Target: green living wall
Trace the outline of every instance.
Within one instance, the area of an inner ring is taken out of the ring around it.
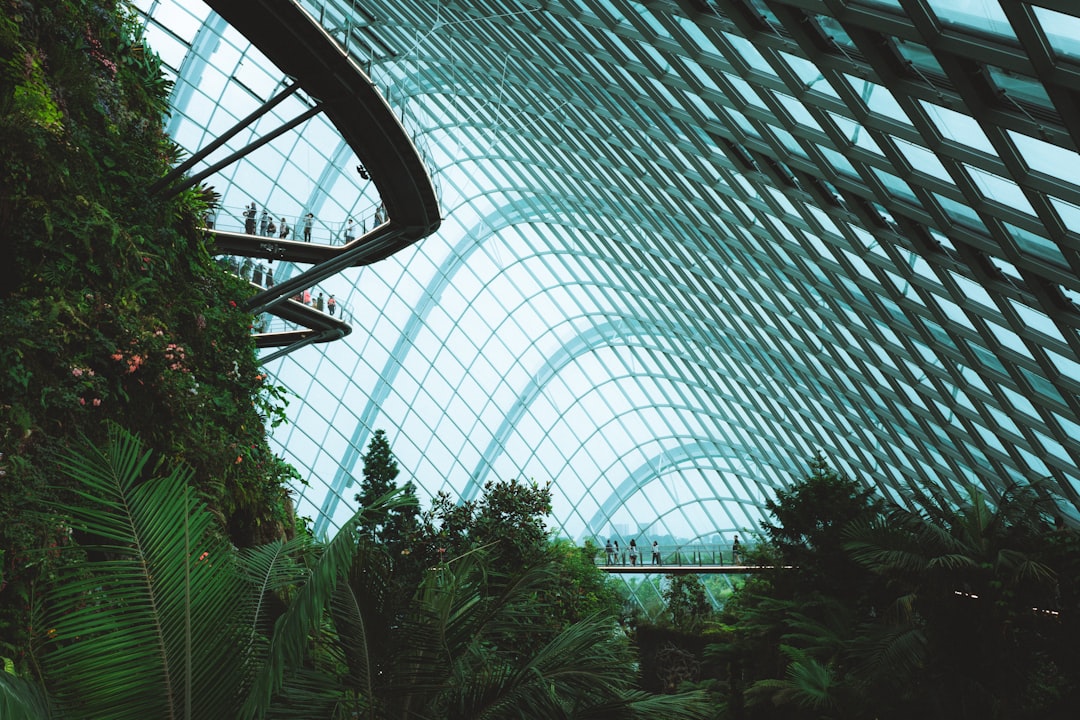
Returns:
[[[216,194],[206,187],[166,198],[148,190],[177,161],[177,149],[163,131],[170,89],[157,56],[144,46],[129,8],[111,0],[0,1],[0,243],[5,248],[0,273],[0,656],[19,666],[40,630],[31,623],[36,587],[72,555],[39,550],[80,541],[51,507],[75,498],[56,461],[72,448],[104,443],[109,422],[137,433],[164,463],[191,466],[196,484],[232,544],[245,548],[290,533],[293,523],[284,481],[295,472],[272,454],[266,440],[267,426],[281,419],[281,391],[269,385],[259,366],[251,334],[252,317],[238,308],[250,288],[214,264],[196,222]]]

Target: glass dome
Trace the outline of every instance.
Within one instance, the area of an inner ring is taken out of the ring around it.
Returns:
[[[1048,478],[1073,517],[1080,502],[1080,101],[1080,11],[1056,0],[683,0],[447,0],[302,3],[374,82],[419,148],[440,196],[440,230],[384,260],[325,279],[314,291],[334,295],[353,332],[341,341],[302,348],[267,362],[267,370],[296,396],[273,440],[308,483],[296,488],[300,512],[326,533],[351,514],[367,441],[384,428],[403,473],[428,495],[444,490],[469,499],[490,479],[531,478],[552,484],[555,530],[571,538],[644,535],[706,541],[756,527],[767,499],[806,473],[807,460],[821,451],[834,467],[894,498],[910,484],[930,485],[959,500],[970,482],[994,495],[1011,482]],[[136,0],[149,43],[163,58],[175,82],[168,131],[193,153],[290,87],[293,82],[208,6],[186,0]],[[381,199],[358,158],[326,118],[316,114],[208,179],[223,198],[218,224],[236,223],[249,201],[294,221],[311,208],[317,237],[337,238],[350,217],[370,228]],[[281,100],[220,149],[221,156],[299,116],[315,102],[302,89]],[[278,281],[305,268],[281,263]]]

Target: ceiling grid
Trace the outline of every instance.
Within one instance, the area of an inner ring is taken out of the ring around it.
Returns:
[[[282,358],[270,370],[302,398],[322,398],[274,438],[309,481],[298,502],[325,530],[347,516],[363,448],[374,429],[385,428],[406,473],[423,491],[471,496],[482,478],[529,477],[553,482],[556,526],[569,536],[647,533],[705,539],[747,529],[776,490],[800,476],[814,451],[890,497],[911,483],[928,483],[956,501],[969,481],[996,495],[1010,481],[1048,477],[1075,517],[1080,499],[1080,162],[1080,43],[1080,10],[1061,0],[329,0],[304,2],[376,82],[424,152],[442,197],[444,220],[437,234],[376,265],[343,276],[332,289],[359,319],[351,340],[307,352],[326,359]],[[326,222],[341,222],[378,202],[330,149],[305,141],[303,130],[262,166],[239,165],[218,185],[227,206],[263,193],[279,204],[300,206],[324,184]],[[232,67],[216,68],[210,34],[223,32],[211,16],[169,2],[138,1],[150,34],[196,45],[181,32],[200,16],[199,62],[176,64],[175,123],[206,117],[214,101],[237,118],[249,112],[264,81],[244,81],[260,60],[252,48],[230,53]],[[292,454],[291,447],[350,447],[341,458]],[[341,411],[326,395],[362,403]],[[201,84],[219,89],[217,98],[191,91]],[[326,363],[349,371],[316,377]],[[665,454],[675,459],[661,470],[649,463]]]

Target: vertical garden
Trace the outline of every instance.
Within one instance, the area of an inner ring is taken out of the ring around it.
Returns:
[[[214,193],[206,188],[167,198],[148,194],[148,188],[177,160],[177,149],[163,131],[170,88],[155,54],[143,44],[125,4],[108,0],[3,1],[0,13],[0,244],[4,249],[0,270],[0,548],[0,655],[9,666],[23,667],[42,630],[32,620],[42,584],[75,555],[57,550],[73,542],[73,531],[57,504],[78,502],[77,489],[56,460],[74,449],[103,444],[111,424],[136,432],[162,462],[192,468],[192,482],[233,544],[244,547],[292,533],[292,520],[283,482],[293,471],[274,456],[266,441],[267,426],[279,419],[281,397],[257,365],[249,315],[237,309],[248,288],[213,264],[195,222]]]

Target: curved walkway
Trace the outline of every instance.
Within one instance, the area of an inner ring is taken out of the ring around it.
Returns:
[[[387,215],[386,221],[344,246],[331,246],[207,229],[215,238],[215,253],[310,263],[311,268],[252,296],[244,306],[254,314],[268,312],[307,328],[289,333],[267,333],[256,336],[257,346],[285,348],[261,359],[264,363],[306,344],[342,338],[352,330],[346,323],[288,298],[349,267],[374,263],[435,232],[441,223],[437,196],[430,177],[413,142],[373,83],[332,37],[306,10],[291,0],[208,0],[208,5],[263,53],[276,67],[317,100],[319,108],[364,165],[378,191]]]

